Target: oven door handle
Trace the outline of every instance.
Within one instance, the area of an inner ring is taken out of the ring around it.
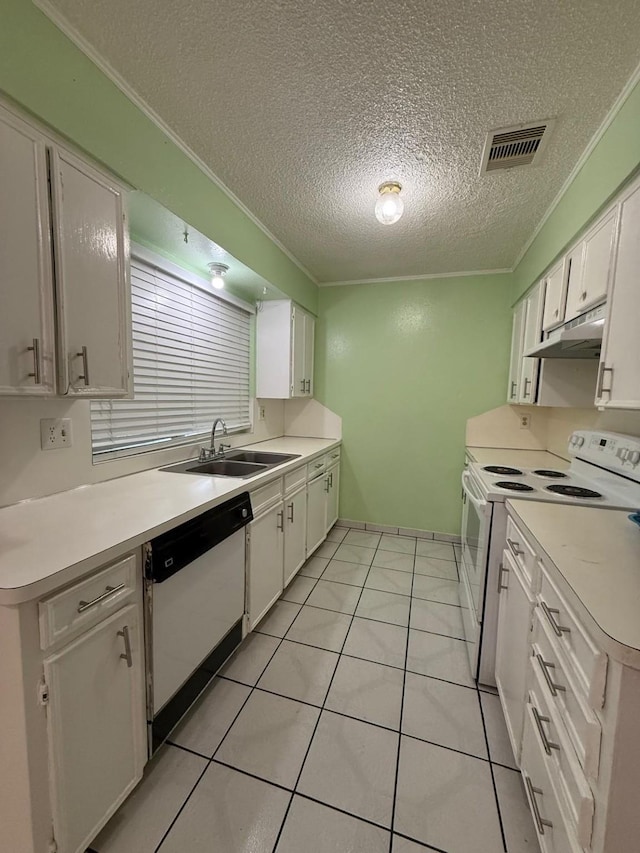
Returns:
[[[469,499],[481,514],[485,514],[487,505],[487,502],[480,496],[475,493],[474,492],[471,487],[471,476],[468,470],[465,470],[462,475],[462,488]]]

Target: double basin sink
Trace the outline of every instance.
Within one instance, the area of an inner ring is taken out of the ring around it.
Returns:
[[[224,457],[202,462],[193,459],[174,465],[162,468],[159,470],[176,473],[242,478],[249,478],[290,460],[299,457],[299,454],[285,454],[245,450],[240,450],[226,453]]]

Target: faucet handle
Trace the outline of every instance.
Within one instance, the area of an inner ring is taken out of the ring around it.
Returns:
[[[222,456],[224,456],[225,452],[231,448],[231,445],[226,445],[221,442],[219,446],[218,453],[217,455]]]
[[[213,449],[206,447],[202,446],[200,449],[198,459],[199,462],[206,462],[210,460],[214,455]]]

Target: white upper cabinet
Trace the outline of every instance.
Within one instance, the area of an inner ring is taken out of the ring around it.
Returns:
[[[256,342],[256,397],[261,398],[274,398],[311,397],[313,393],[313,361],[315,320],[312,316],[288,300],[263,301],[257,315]]]
[[[617,207],[608,212],[587,234],[584,239],[569,257],[579,259],[579,269],[574,272],[573,263],[568,284],[565,322],[573,319],[606,299],[609,276],[611,268],[617,221]]]
[[[566,283],[565,262],[564,258],[550,270],[546,277],[546,283],[543,320],[543,328],[545,332],[561,324],[564,320],[564,313],[566,294]]]
[[[544,281],[537,284],[524,301],[526,306],[525,313],[523,339],[523,354],[540,342],[541,334],[544,288]],[[537,382],[539,366],[539,359],[523,356],[521,360],[521,368],[518,386],[518,403],[534,403],[536,400]]]
[[[510,366],[507,402],[516,404],[519,400],[520,377],[522,366],[522,359],[524,336],[524,327],[526,316],[526,300],[523,300],[516,306],[513,317]]]
[[[602,350],[596,396],[596,405],[608,408],[640,409],[640,336],[639,331],[640,311],[640,185],[637,181],[633,188],[623,197],[620,209],[620,230],[608,303],[608,316]]]
[[[0,394],[49,395],[55,393],[53,302],[46,149],[44,138],[28,125],[0,108],[0,273]]]
[[[73,395],[116,397],[127,395],[130,383],[128,333],[130,323],[128,301],[128,232],[122,191],[103,175],[72,155],[62,151],[53,151],[51,157],[55,236],[56,284],[59,337],[58,369],[61,392]]]

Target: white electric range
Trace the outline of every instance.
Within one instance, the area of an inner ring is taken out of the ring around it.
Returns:
[[[615,433],[580,430],[571,435],[567,449],[573,461],[567,470],[548,468],[531,469],[469,462],[462,475],[463,514],[462,519],[462,558],[460,568],[459,588],[465,636],[472,674],[479,683],[495,685],[495,649],[497,628],[499,567],[506,541],[506,509],[504,503],[509,497],[634,511],[640,509],[640,438]]]

